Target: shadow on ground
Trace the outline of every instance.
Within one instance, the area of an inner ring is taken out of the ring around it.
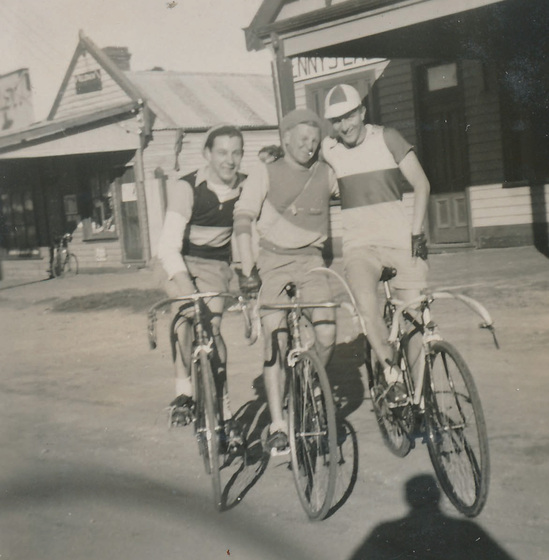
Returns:
[[[411,478],[405,485],[405,496],[410,508],[408,515],[400,519],[383,523],[374,528],[363,543],[348,560],[392,560],[396,559],[419,560],[514,560],[511,556],[480,527],[470,520],[450,518],[441,512],[439,506],[441,493],[433,476],[425,474]]]

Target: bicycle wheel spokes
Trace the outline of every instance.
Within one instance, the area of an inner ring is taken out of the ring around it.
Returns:
[[[471,374],[468,367],[455,348],[446,342],[442,341],[434,343],[428,361],[428,376],[426,390],[426,410],[428,426],[428,445],[430,457],[443,490],[456,508],[462,513],[469,516],[478,515],[486,502],[489,480],[489,459],[486,427],[479,397]]]
[[[335,486],[337,470],[337,441],[335,413],[331,391],[325,370],[315,353],[305,352],[300,357],[293,369],[290,387],[289,433],[293,476],[300,501],[310,519],[319,520],[324,518],[330,508]]]

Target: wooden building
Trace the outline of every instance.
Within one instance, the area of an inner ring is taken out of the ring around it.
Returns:
[[[0,192],[2,279],[12,276],[45,277],[49,263],[49,247],[55,236],[67,232],[74,233],[71,249],[77,256],[82,269],[111,269],[146,265],[155,253],[166,204],[166,178],[180,176],[203,165],[202,146],[205,133],[214,123],[229,122],[242,128],[245,140],[244,171],[256,163],[258,150],[266,145],[279,143],[276,110],[271,76],[169,72],[161,69],[139,72],[130,71],[130,55],[125,47],[99,48],[81,32],[79,41],[47,120],[0,136]]]
[[[249,50],[267,48],[273,51],[281,113],[297,106],[307,106],[322,114],[324,97],[335,83],[351,83],[362,93],[370,122],[395,127],[414,145],[432,184],[428,221],[430,244],[436,247],[496,247],[534,243],[544,254],[548,254],[549,109],[549,38],[549,4],[544,0],[296,0],[264,0],[245,34]]]

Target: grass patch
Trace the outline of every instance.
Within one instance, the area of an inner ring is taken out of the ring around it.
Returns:
[[[52,307],[52,311],[57,312],[72,312],[91,311],[119,309],[128,310],[135,313],[140,313],[144,312],[151,306],[158,301],[166,297],[165,291],[157,289],[148,289],[144,290],[136,289],[128,289],[111,292],[97,293],[81,296],[76,296],[69,299],[58,302]]]

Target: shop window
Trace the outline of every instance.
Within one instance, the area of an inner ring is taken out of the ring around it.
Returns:
[[[428,92],[440,91],[441,90],[458,86],[457,63],[449,63],[428,67],[426,69],[426,74],[427,88]]]
[[[115,206],[115,190],[111,171],[107,169],[102,170],[98,170],[89,178],[89,182],[91,198],[91,206],[88,218],[83,221],[84,227],[84,239],[89,240],[96,238],[116,238],[118,235],[117,230]],[[72,202],[68,203],[72,206]]]
[[[34,207],[32,192],[29,190],[20,190],[13,192],[2,192],[0,195],[0,226],[1,244],[2,248],[6,250],[9,256],[34,256],[39,254],[37,246],[37,233],[35,224]]]
[[[63,197],[63,201],[65,217],[65,221],[67,225],[67,231],[74,231],[80,221],[80,217],[78,212],[77,197],[74,193]]]
[[[527,183],[532,186],[549,181],[549,140],[546,133],[548,121],[547,115],[540,113],[511,100],[507,95],[502,95],[501,102],[502,141],[503,145],[505,182],[511,186],[515,183],[520,184]]]

